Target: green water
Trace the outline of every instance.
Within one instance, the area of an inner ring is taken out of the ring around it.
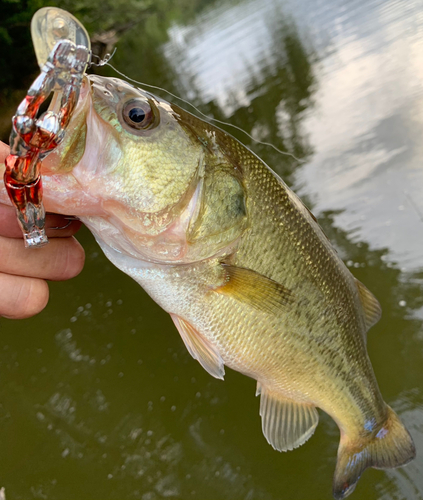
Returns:
[[[235,133],[267,162],[305,199],[354,275],[376,294],[383,308],[382,320],[369,332],[368,349],[384,398],[400,415],[413,436],[418,450],[417,459],[403,470],[366,471],[351,499],[410,500],[423,498],[423,232],[422,169],[423,97],[423,5],[416,1],[384,0],[227,1],[220,3],[204,2],[199,12],[162,29],[159,43],[135,27],[121,38],[113,63],[131,77],[168,88],[198,105],[204,112],[238,125],[253,135],[306,160],[300,164]],[[78,237],[86,249],[86,266],[80,277],[65,283],[51,283],[51,300],[45,311],[33,319],[19,321],[1,320],[0,355],[0,486],[5,486],[7,499],[92,500],[118,499],[243,500],[329,500],[340,431],[323,412],[315,435],[302,448],[283,454],[273,451],[262,435],[254,381],[228,369],[224,383],[211,378],[187,352],[169,317],[137,285],[107,262],[90,234],[82,229]],[[15,104],[9,102],[2,110],[11,116]]]

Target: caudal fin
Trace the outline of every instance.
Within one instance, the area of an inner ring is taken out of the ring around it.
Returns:
[[[388,406],[388,417],[385,423],[378,433],[370,439],[356,440],[352,441],[346,436],[341,437],[341,441],[338,450],[338,455],[333,484],[333,495],[335,499],[340,500],[352,493],[363,471],[369,467],[381,469],[398,467],[406,464],[414,458],[416,453],[412,438],[393,410]]]

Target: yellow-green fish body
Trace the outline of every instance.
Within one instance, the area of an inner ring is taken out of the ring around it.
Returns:
[[[78,215],[92,231],[107,256],[114,264],[141,284],[157,303],[170,313],[189,351],[212,376],[223,379],[224,365],[256,379],[264,435],[274,448],[283,451],[298,447],[312,435],[318,421],[317,407],[328,413],[339,425],[341,436],[333,489],[335,498],[343,498],[352,491],[363,470],[368,467],[388,468],[405,464],[415,456],[413,441],[395,413],[383,402],[366,349],[366,331],[380,318],[380,307],[376,299],[347,269],[309,211],[289,188],[255,155],[231,136],[181,109],[117,79],[90,77],[91,92],[87,83],[70,130],[59,153],[46,161],[44,183],[47,209]]]

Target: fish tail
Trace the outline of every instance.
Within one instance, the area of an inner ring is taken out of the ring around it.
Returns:
[[[407,464],[415,457],[416,451],[413,441],[409,433],[393,410],[387,405],[388,415],[386,421],[377,434],[369,438],[351,440],[345,435],[341,436],[341,441],[338,450],[337,463],[333,483],[333,495],[336,500],[341,500],[353,492],[362,473],[366,468],[371,467],[380,469],[393,468]]]

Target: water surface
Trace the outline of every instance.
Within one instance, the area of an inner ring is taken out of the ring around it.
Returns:
[[[406,468],[393,471],[366,470],[352,499],[423,499],[423,256],[423,151],[423,3],[416,1],[385,0],[323,1],[229,0],[205,5],[194,20],[175,22],[163,35],[163,44],[154,44],[135,28],[123,36],[113,63],[132,78],[168,88],[195,103],[202,111],[240,126],[253,135],[303,159],[301,163],[251,141],[236,130],[234,134],[253,149],[293,187],[309,205],[354,275],[376,294],[383,308],[382,320],[369,332],[368,349],[384,399],[398,412],[412,434],[418,449],[417,459]],[[323,412],[315,435],[300,449],[282,454],[272,450],[262,435],[254,381],[228,369],[225,382],[213,380],[187,352],[169,317],[132,281],[110,265],[86,230],[79,237],[87,252],[87,264],[81,276],[67,283],[52,283],[49,307],[35,318],[23,321],[1,320],[0,361],[0,484],[6,487],[7,499],[85,500],[132,499],[234,500],[329,499],[340,431]]]

